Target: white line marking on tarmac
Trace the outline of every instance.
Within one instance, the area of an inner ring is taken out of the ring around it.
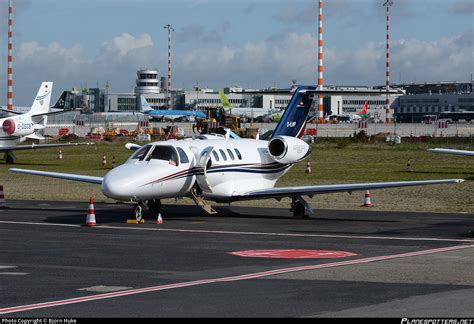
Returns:
[[[23,275],[27,275],[30,273],[18,272],[0,272],[0,275],[19,275],[17,276]]]
[[[84,291],[100,293],[113,292],[132,289],[132,287],[111,286],[98,285],[100,286],[96,286],[85,288],[81,288],[76,290]]]
[[[474,239],[456,239],[421,237],[401,237],[379,236],[357,235],[318,234],[279,233],[265,232],[249,232],[227,231],[203,230],[182,229],[162,228],[148,228],[128,227],[124,227],[104,225],[93,226],[94,229],[107,229],[124,230],[147,231],[173,232],[188,233],[214,234],[237,235],[273,236],[310,238],[312,237],[319,238],[334,238],[357,239],[391,240],[412,241],[424,241],[445,242],[474,243]],[[78,228],[83,227],[83,225],[69,224],[27,222],[5,221],[0,221],[0,224],[30,225],[45,226],[69,227]]]
[[[0,269],[8,269],[17,268],[17,266],[4,266],[0,265]]]
[[[474,248],[474,245],[457,246],[427,250],[391,255],[366,258],[330,263],[297,267],[271,270],[262,272],[220,278],[200,280],[156,286],[127,290],[119,292],[108,293],[84,297],[80,297],[41,303],[17,306],[0,309],[0,315],[53,307],[105,299],[121,297],[125,296],[172,289],[223,282],[232,282],[259,278],[281,274],[311,270],[366,263],[402,258],[431,254],[470,248]]]

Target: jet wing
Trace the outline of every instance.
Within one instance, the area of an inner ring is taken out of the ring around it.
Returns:
[[[36,149],[43,148],[64,147],[68,146],[89,145],[94,145],[94,143],[90,142],[86,142],[88,143],[74,143],[54,144],[40,144],[22,145],[6,147],[0,147],[0,152],[13,151],[21,150]]]
[[[349,192],[366,190],[414,186],[455,183],[460,183],[464,181],[463,179],[446,179],[444,180],[434,180],[412,181],[386,182],[367,183],[345,184],[323,185],[292,187],[279,187],[267,189],[249,191],[235,194],[232,198],[235,200],[247,200],[271,198],[277,198],[301,196],[311,196],[318,194],[323,194],[341,192]]]
[[[437,153],[443,153],[450,154],[461,155],[474,156],[474,151],[463,150],[449,149],[438,148],[435,148],[431,149],[427,149],[428,152]]]
[[[43,176],[62,179],[89,183],[96,184],[102,184],[103,177],[90,176],[65,173],[51,172],[35,170],[24,169],[10,168],[9,171],[12,172],[28,174],[32,175]]]

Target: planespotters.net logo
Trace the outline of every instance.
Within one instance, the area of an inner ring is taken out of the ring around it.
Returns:
[[[445,319],[447,318],[441,319],[419,319],[421,318],[414,319],[404,318],[401,320],[401,324],[474,324],[474,320],[473,318],[465,319]]]

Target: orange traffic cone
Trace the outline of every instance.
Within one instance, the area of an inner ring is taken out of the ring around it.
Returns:
[[[93,198],[91,197],[90,196],[89,208],[87,217],[86,222],[86,226],[94,226],[96,225],[96,221],[95,214]]]
[[[308,158],[306,166],[306,172],[307,174],[311,174],[312,173],[311,164],[310,160]]]
[[[360,207],[372,207],[371,199],[371,195],[368,189],[365,195],[364,202],[364,204]]]
[[[158,213],[158,215],[156,223],[157,225],[161,225],[163,224],[163,220],[161,214],[162,213]]]
[[[106,155],[104,153],[102,161],[102,166],[105,167],[106,167],[107,163],[106,159]]]
[[[2,209],[7,208],[6,203],[5,197],[4,196],[3,185],[0,185],[0,208]]]

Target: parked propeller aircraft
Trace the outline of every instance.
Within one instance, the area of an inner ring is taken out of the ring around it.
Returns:
[[[161,209],[161,199],[186,196],[191,198],[208,213],[216,213],[206,200],[230,203],[236,201],[291,197],[291,207],[295,217],[302,217],[309,213],[314,214],[304,197],[312,197],[317,194],[424,185],[458,183],[464,180],[459,179],[344,184],[291,187],[275,187],[277,180],[291,169],[294,164],[306,158],[311,152],[311,147],[301,139],[304,131],[310,110],[315,108],[313,98],[318,95],[337,94],[354,94],[354,92],[338,90],[318,90],[313,86],[301,86],[296,89],[282,117],[269,140],[245,139],[193,139],[177,141],[173,140],[150,143],[139,148],[135,145],[128,146],[138,148],[125,163],[111,170],[103,177],[11,168],[10,172],[15,172],[99,184],[105,196],[121,201],[131,201],[136,203],[133,212],[136,219],[141,221],[143,208],[147,207],[155,216]],[[365,91],[364,94],[375,94],[380,95],[380,91]]]
[[[6,111],[18,115],[0,119],[0,152],[4,152],[6,163],[13,163],[16,159],[13,151],[21,150],[56,147],[73,146],[84,144],[92,144],[90,143],[75,143],[53,144],[44,144],[16,145],[23,142],[27,139],[40,140],[44,139],[42,132],[47,123],[47,116],[53,114],[64,113],[64,111],[50,111],[50,105],[53,82],[43,82],[40,87],[38,92],[29,111],[25,113],[20,113],[13,111]]]
[[[432,149],[427,149],[428,152],[437,153],[453,154],[458,155],[474,156],[474,151],[464,150],[448,149],[438,148],[434,148]]]
[[[183,118],[187,119],[191,119],[200,118],[204,119],[207,117],[205,113],[201,111],[191,110],[184,110],[174,109],[170,110],[166,109],[153,109],[149,104],[144,96],[140,96],[141,104],[141,110],[143,113],[160,120],[169,120],[173,121],[182,120]]]

